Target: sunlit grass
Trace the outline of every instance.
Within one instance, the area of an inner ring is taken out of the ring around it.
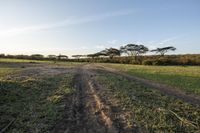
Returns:
[[[0,58],[0,62],[16,62],[17,63],[22,62],[26,63],[24,62],[32,62],[45,63],[51,62],[52,61],[47,61],[35,60],[21,59],[16,59],[4,58]]]
[[[4,78],[3,77],[13,73],[19,72],[21,70],[18,68],[8,68],[0,67],[0,79]]]
[[[80,62],[76,62],[64,61],[55,61],[57,62],[53,61],[49,60],[50,61],[46,60],[35,60],[21,59],[14,59],[4,58],[0,58],[0,63],[36,63],[45,64],[56,65],[71,66],[80,65],[84,63]]]
[[[194,106],[188,103],[186,103],[178,99],[164,95],[157,91],[152,88],[146,87],[134,81],[131,82],[121,76],[117,76],[109,73],[105,73],[99,70],[98,79],[104,87],[108,88],[104,95],[110,94],[110,96],[116,99],[120,100],[120,104],[122,108],[131,114],[126,120],[131,124],[137,123],[143,130],[147,129],[150,132],[194,132],[200,130],[199,126],[200,124],[200,109],[198,106]]]
[[[114,64],[103,64],[103,65],[121,70],[133,75],[162,83],[163,83],[176,87],[180,88],[184,90],[189,93],[193,93],[200,94],[200,66],[152,66],[134,65]]]

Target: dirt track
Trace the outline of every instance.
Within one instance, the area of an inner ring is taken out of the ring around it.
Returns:
[[[132,132],[138,132],[138,128],[135,124],[135,127],[126,127],[125,114],[127,112],[123,112],[114,102],[109,102],[108,97],[106,97],[99,94],[101,94],[103,90],[99,84],[93,79],[95,79],[95,75],[94,71],[89,71],[91,70],[87,68],[87,66],[82,67],[84,68],[77,68],[76,71],[76,75],[74,79],[74,86],[76,90],[76,93],[72,96],[67,98],[67,104],[66,109],[65,116],[62,121],[58,123],[53,131],[53,132],[60,133],[66,132],[72,133],[70,132],[81,133],[104,133],[108,132],[109,133]]]
[[[129,127],[127,125],[126,118],[127,112],[123,111],[120,106],[118,106],[116,99],[114,100],[107,94],[103,93],[104,89],[98,82],[95,77],[96,75],[95,71],[98,69],[115,74],[120,75],[130,80],[140,82],[145,85],[160,90],[162,93],[179,98],[187,102],[190,102],[194,104],[198,104],[200,103],[198,98],[187,95],[180,91],[174,90],[175,89],[168,86],[152,82],[120,72],[112,69],[104,68],[92,65],[85,65],[80,67],[76,67],[74,71],[75,71],[76,75],[74,79],[74,86],[76,89],[76,93],[72,96],[67,98],[66,101],[67,106],[66,107],[65,118],[57,124],[52,132],[61,133],[65,132],[68,133],[74,132],[77,133],[98,133],[107,132],[111,133],[130,132],[140,132],[146,129],[140,129],[137,125],[137,123],[131,124],[135,126]]]

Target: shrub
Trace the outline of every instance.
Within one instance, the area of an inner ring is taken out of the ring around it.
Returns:
[[[153,65],[153,61],[151,60],[145,60],[141,63],[144,65]]]

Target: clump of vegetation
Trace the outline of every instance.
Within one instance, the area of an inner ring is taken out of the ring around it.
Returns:
[[[136,122],[142,130],[147,130],[150,132],[195,132],[200,130],[200,109],[198,106],[194,106],[188,103],[186,103],[178,99],[164,95],[157,91],[152,88],[146,87],[138,83],[133,81],[131,82],[120,76],[113,75],[109,73],[104,73],[101,71],[98,76],[98,79],[102,85],[103,84],[108,88],[107,91],[111,93],[113,98],[120,100],[120,104],[124,110],[129,111],[131,115],[129,116],[128,121],[133,124]]]

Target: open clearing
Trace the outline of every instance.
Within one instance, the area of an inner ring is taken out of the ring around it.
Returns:
[[[183,82],[189,80],[190,84],[183,87],[181,83],[177,84],[172,83],[172,78],[166,81],[167,76],[162,73],[168,73],[166,68],[159,67],[159,73],[155,72],[153,77],[150,73],[154,70],[152,67],[150,71],[138,66],[131,66],[107,64],[92,64],[70,63],[35,62],[23,61],[18,61],[14,62],[10,60],[8,61],[5,60],[0,62],[0,132],[27,132],[38,133],[42,132],[63,133],[82,133],[92,133],[96,132],[102,133],[106,132],[110,133],[127,132],[200,132],[200,105],[199,86],[200,71],[199,67],[184,68],[183,72],[181,68],[177,69],[177,75],[174,68],[170,69],[171,73],[174,73],[176,81],[182,76]],[[142,76],[141,72],[146,72],[148,76]],[[155,75],[157,75],[159,80],[156,80]],[[160,76],[161,73],[165,76]]]

